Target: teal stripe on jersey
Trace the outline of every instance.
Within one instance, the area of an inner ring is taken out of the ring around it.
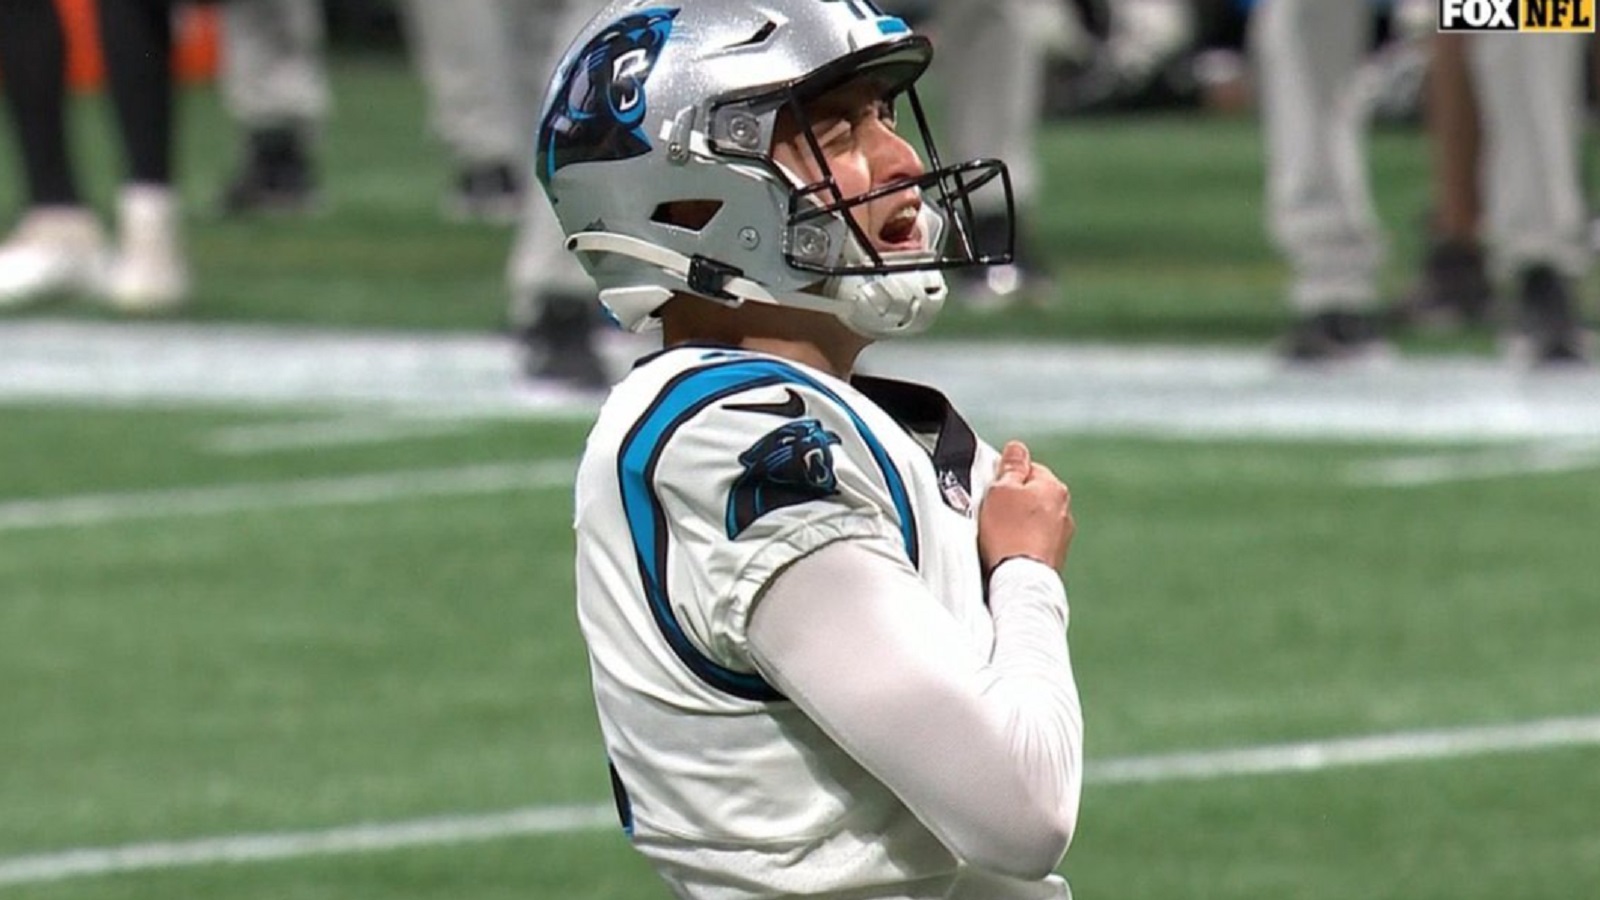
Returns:
[[[884,478],[898,517],[907,555],[914,567],[920,557],[916,526],[904,480],[883,446],[858,414],[832,390],[808,374],[777,360],[738,359],[688,370],[671,379],[625,437],[618,455],[618,476],[624,510],[632,538],[644,590],[657,625],[678,658],[708,685],[743,698],[755,700],[781,699],[781,695],[758,675],[730,670],[709,659],[695,647],[677,620],[668,594],[665,575],[668,538],[664,511],[654,486],[655,471],[667,442],[680,426],[714,402],[751,389],[783,383],[799,384],[821,393],[845,412],[869,449]]]

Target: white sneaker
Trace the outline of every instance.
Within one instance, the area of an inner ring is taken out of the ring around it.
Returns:
[[[78,206],[34,207],[20,220],[11,235],[0,247],[0,309],[18,308],[57,293],[96,289],[104,272],[106,251],[104,234],[93,212]]]
[[[157,313],[175,308],[186,300],[190,286],[190,278],[179,235],[180,213],[176,196],[170,188],[150,185],[132,185],[122,189],[118,201],[119,246],[105,279],[105,300],[112,308],[131,313]]]

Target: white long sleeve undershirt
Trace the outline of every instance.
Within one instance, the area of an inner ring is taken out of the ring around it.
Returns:
[[[1014,878],[1041,879],[1060,862],[1075,828],[1082,784],[1082,713],[1065,636],[1069,610],[1062,581],[1050,567],[1025,558],[1006,561],[992,573],[989,598],[995,633],[991,656],[983,659],[903,558],[868,541],[845,541],[829,545],[800,560],[775,577],[751,614],[748,645],[758,669],[855,759],[893,791],[957,858],[975,867]]]

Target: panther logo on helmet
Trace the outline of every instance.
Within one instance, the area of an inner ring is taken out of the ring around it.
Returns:
[[[546,182],[558,169],[574,163],[630,159],[650,152],[651,142],[641,126],[647,109],[645,85],[671,32],[678,8],[650,8],[625,16],[602,30],[574,55],[560,76],[555,100],[540,127],[537,171]]]

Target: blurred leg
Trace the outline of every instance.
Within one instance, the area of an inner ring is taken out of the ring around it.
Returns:
[[[1508,276],[1529,265],[1549,264],[1568,277],[1582,276],[1588,267],[1588,250],[1583,238],[1585,214],[1580,169],[1580,142],[1582,131],[1582,37],[1570,35],[1474,35],[1469,55],[1483,115],[1485,139],[1485,225],[1497,269]]]
[[[956,272],[951,279],[952,299],[984,312],[1000,309],[1025,295],[1047,301],[1053,289],[1038,267],[1042,264],[1027,230],[1025,213],[1032,209],[1038,192],[1037,131],[1042,108],[1047,48],[1030,0],[943,0],[936,7],[932,26],[939,41],[948,141],[940,151],[950,161],[984,158],[1004,159],[1010,172],[1019,222],[1008,220],[1002,191],[982,189],[973,195],[975,236],[980,254],[1002,252],[1009,241],[1015,243],[1016,264]]]
[[[521,332],[531,328],[539,321],[550,297],[561,298],[559,302],[595,307],[594,286],[574,255],[565,250],[562,230],[542,189],[531,189],[520,212],[517,235],[506,272],[511,298],[508,316],[511,325]],[[509,0],[519,63],[517,78],[527,92],[532,84],[540,88],[524,95],[527,120],[534,123],[543,99],[543,87],[550,80],[560,55],[599,6],[598,0]],[[534,125],[530,124],[519,158],[524,169],[532,171]]]
[[[1380,231],[1371,204],[1362,140],[1364,127],[1350,107],[1348,90],[1366,53],[1369,36],[1368,11],[1361,3],[1330,3],[1325,0],[1273,0],[1257,9],[1252,41],[1259,64],[1268,173],[1267,198],[1270,234],[1287,255],[1293,274],[1289,300],[1298,313],[1369,308],[1377,298],[1376,276],[1381,257]]]
[[[598,351],[596,337],[603,324],[593,282],[564,245],[563,232],[543,190],[536,185],[528,193],[520,212],[517,237],[506,267],[510,298],[508,317],[521,342],[524,372],[534,380],[587,390],[603,389],[612,382]],[[561,54],[601,4],[595,0],[508,0],[518,66],[513,79],[522,86],[519,99],[530,124],[521,149],[521,170],[532,171],[534,123],[548,82]]]
[[[117,118],[130,183],[165,186],[171,183],[173,118],[173,97],[170,60],[172,47],[171,0],[99,0],[100,32],[107,72],[108,89]]]
[[[65,127],[65,43],[63,27],[53,0],[3,0],[0,4],[0,67],[5,75],[0,84],[6,98],[23,165],[29,203],[35,206],[62,206],[82,203],[72,170]]]
[[[1582,51],[1586,39],[1577,35],[1473,35],[1469,56],[1484,122],[1485,178],[1485,229],[1494,270],[1515,286],[1518,298],[1518,347],[1536,365],[1576,363],[1589,356],[1589,340],[1579,322],[1577,291],[1589,262],[1580,161],[1582,125]]]
[[[189,277],[179,238],[180,206],[172,184],[174,107],[171,65],[172,35],[172,4],[167,0],[99,0],[100,30],[108,83],[126,159],[127,176],[117,201],[119,246],[106,280],[107,301],[122,311],[138,313],[162,312],[181,303],[188,293]]]
[[[433,127],[450,151],[457,169],[457,183],[444,208],[453,219],[514,222],[523,198],[523,157],[530,127],[529,105],[517,96],[515,59],[520,49],[512,47],[511,13],[506,0],[410,0],[403,4],[415,62],[429,97],[429,114]]]
[[[1432,211],[1427,226],[1428,247],[1418,283],[1399,306],[1401,321],[1428,329],[1452,329],[1464,323],[1481,323],[1487,319],[1492,295],[1479,234],[1482,203],[1480,193],[1481,133],[1478,107],[1466,56],[1467,38],[1459,34],[1438,34],[1431,39],[1429,65],[1425,87],[1425,113],[1432,169]]]
[[[104,239],[93,212],[84,207],[73,175],[65,125],[65,42],[62,24],[53,0],[0,0],[0,79],[19,151],[27,204],[14,229],[0,245],[0,309],[22,306],[56,293],[93,287],[98,280]]]
[[[1257,8],[1250,38],[1259,69],[1267,171],[1267,229],[1292,270],[1288,300],[1297,318],[1279,350],[1291,362],[1315,363],[1364,358],[1381,346],[1372,313],[1378,294],[1377,278],[1383,252],[1380,228],[1372,206],[1364,153],[1365,111],[1355,79],[1368,48],[1370,21],[1366,4],[1319,0],[1273,0]]]
[[[245,132],[246,147],[243,163],[226,188],[220,204],[224,212],[238,214],[261,212],[305,212],[316,206],[316,195],[312,147],[331,106],[324,56],[324,38],[320,7],[316,0],[232,0],[224,6],[224,64],[221,90],[229,113]]]
[[[273,128],[317,129],[325,121],[331,103],[324,56],[324,29],[318,0],[231,0],[224,5],[224,49],[221,91],[229,114],[250,131]]]
[[[1456,241],[1477,241],[1482,205],[1479,186],[1481,139],[1479,113],[1466,57],[1466,38],[1459,34],[1439,34],[1434,38],[1426,89],[1426,120],[1430,138],[1430,160],[1433,166],[1434,213],[1432,226],[1435,234],[1442,239]]]

